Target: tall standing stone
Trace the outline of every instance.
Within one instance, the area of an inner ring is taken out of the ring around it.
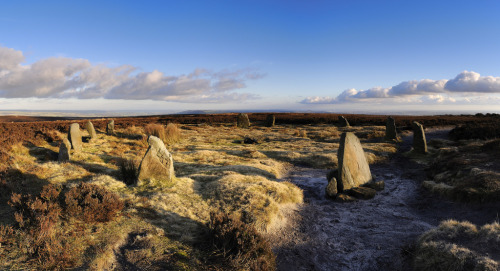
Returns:
[[[341,135],[340,146],[338,152],[338,172],[337,185],[340,192],[359,186],[372,181],[372,176],[370,170],[369,165],[360,142],[354,133],[348,132]]]
[[[385,139],[388,140],[397,140],[397,134],[395,121],[392,117],[388,117],[386,122],[386,126]]]
[[[342,127],[350,127],[350,125],[346,118],[343,116],[338,116],[339,126]]]
[[[161,181],[165,181],[169,182],[173,180],[174,174],[173,162],[172,155],[169,153],[164,144],[158,137],[153,136],[149,136],[148,140],[149,146],[147,151],[140,165],[138,179],[140,180],[153,179]]]
[[[269,127],[273,127],[275,124],[275,115],[271,114],[272,115],[268,115],[266,119],[266,126]]]
[[[66,162],[70,160],[71,156],[70,154],[71,144],[67,138],[64,138],[60,145],[58,157],[58,161],[61,162]]]
[[[85,125],[85,127],[89,134],[90,138],[90,140],[92,140],[96,138],[96,132],[93,125],[91,121],[88,121]]]
[[[414,122],[412,123],[413,131],[413,148],[415,152],[423,154],[427,153],[427,147],[425,134],[423,126],[419,123],[418,122]]]
[[[70,126],[68,134],[68,138],[70,142],[72,147],[76,152],[81,151],[82,147],[82,138],[80,130],[79,125],[78,123],[74,123],[70,125]]]
[[[250,122],[247,114],[243,113],[240,113],[237,118],[237,127],[242,128],[249,128],[250,126]]]
[[[114,125],[114,120],[109,120],[106,128],[106,134],[109,135],[113,135],[115,134]]]

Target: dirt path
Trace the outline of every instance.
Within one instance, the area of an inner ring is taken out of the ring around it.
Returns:
[[[420,183],[425,177],[423,166],[410,161],[401,154],[410,149],[411,137],[406,137],[397,152],[388,163],[371,166],[372,173],[376,178],[386,180],[386,189],[378,193],[374,199],[348,203],[338,203],[325,198],[326,171],[308,168],[297,168],[285,179],[296,184],[304,190],[305,202],[298,210],[289,210],[286,215],[290,223],[279,231],[269,236],[277,256],[278,270],[409,270],[409,247],[423,232],[438,225],[440,221],[448,219],[467,220],[479,224],[491,223],[496,217],[496,212],[493,208],[455,203],[437,198],[421,188]],[[445,129],[426,131],[428,139],[447,136]]]

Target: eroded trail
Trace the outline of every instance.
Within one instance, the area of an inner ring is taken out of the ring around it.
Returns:
[[[401,153],[409,151],[411,138],[405,138],[398,151],[387,163],[371,165],[372,174],[378,179],[384,179],[386,184],[385,190],[378,193],[374,199],[348,203],[338,203],[325,198],[326,170],[321,170],[306,168],[296,168],[287,179],[303,189],[305,202],[298,210],[290,211],[286,214],[290,222],[287,226],[270,236],[277,258],[278,270],[410,270],[408,248],[423,232],[438,225],[440,221],[448,219],[467,220],[479,224],[491,222],[496,216],[495,210],[473,205],[455,203],[440,199],[421,188],[420,183],[425,178],[424,167],[405,158]],[[442,129],[427,132],[428,138],[445,136],[447,131]]]

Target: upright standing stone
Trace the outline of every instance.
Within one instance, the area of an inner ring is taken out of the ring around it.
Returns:
[[[419,123],[414,121],[412,125],[414,134],[413,139],[413,148],[415,152],[423,154],[427,153],[427,147],[425,134],[423,126]]]
[[[71,156],[70,154],[71,144],[67,138],[64,138],[60,145],[60,147],[58,157],[58,161],[61,162],[66,162],[70,160]]]
[[[106,134],[109,135],[113,135],[115,134],[114,127],[114,120],[109,120],[106,128]]]
[[[90,140],[92,140],[96,138],[96,132],[93,125],[91,121],[88,121],[85,125],[85,127],[89,134],[90,138]]]
[[[238,115],[237,122],[237,127],[242,128],[249,128],[250,124],[250,122],[247,114],[241,113]]]
[[[275,124],[275,115],[271,114],[272,115],[268,115],[266,119],[266,126],[269,127],[273,127]]]
[[[140,180],[153,179],[161,181],[171,182],[174,176],[174,172],[172,155],[169,153],[164,144],[160,139],[154,136],[149,136],[148,140],[149,146],[147,151],[140,165],[139,170],[139,174],[138,179]]]
[[[340,146],[338,152],[338,173],[337,184],[339,192],[341,192],[364,184],[372,181],[372,176],[370,170],[369,165],[360,142],[354,133],[348,132],[341,135]]]
[[[385,139],[388,140],[397,140],[397,134],[395,121],[392,117],[388,117],[386,123],[386,128]]]
[[[344,116],[338,116],[339,124],[340,127],[350,127],[350,125],[347,120]]]
[[[80,130],[79,125],[78,123],[74,123],[70,125],[70,126],[68,134],[68,138],[70,142],[72,147],[76,152],[81,151],[82,147],[82,138]]]

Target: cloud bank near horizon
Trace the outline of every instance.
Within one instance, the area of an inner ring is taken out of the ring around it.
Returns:
[[[457,95],[466,96],[475,96],[487,94],[500,94],[500,77],[486,76],[482,76],[478,73],[471,71],[463,71],[454,78],[447,80],[433,80],[429,79],[405,81],[389,88],[376,87],[365,90],[348,89],[344,91],[336,97],[308,97],[300,102],[304,104],[334,104],[360,102],[372,102],[376,100],[390,99],[401,102],[415,102],[442,103],[446,102],[453,103],[458,102]],[[465,98],[461,100],[467,101],[469,99]]]
[[[237,101],[258,98],[254,95],[249,93],[240,93],[235,91],[245,88],[247,81],[260,79],[266,75],[254,69],[226,70],[216,72],[205,69],[197,69],[189,74],[174,76],[167,75],[157,70],[149,72],[140,72],[139,68],[129,65],[110,67],[103,64],[92,64],[89,60],[64,57],[52,57],[40,60],[28,65],[23,65],[25,58],[23,52],[10,48],[0,46],[0,98],[67,98],[90,99],[102,98],[107,99],[142,100],[154,100],[184,102],[194,103],[199,102],[207,103]]]

